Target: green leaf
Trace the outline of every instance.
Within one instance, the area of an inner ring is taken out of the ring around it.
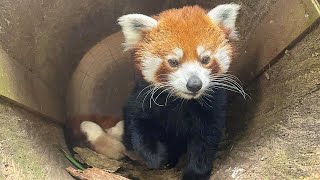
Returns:
[[[60,147],[61,150],[66,158],[76,167],[81,170],[85,170],[85,168],[78,162],[70,155],[63,149]]]

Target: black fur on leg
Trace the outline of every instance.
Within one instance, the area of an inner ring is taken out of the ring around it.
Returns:
[[[210,178],[210,176],[212,168],[212,164],[216,154],[219,141],[220,141],[220,133],[214,133],[210,135],[211,137],[207,136],[203,138],[204,137],[197,136],[190,140],[188,146],[188,153],[187,151],[189,161],[187,166],[184,171],[182,179],[185,180],[206,180]]]
[[[152,119],[148,118],[148,116],[143,114],[139,114],[142,116],[136,116],[133,122],[132,123],[130,134],[131,138],[130,147],[131,148],[143,159],[148,167],[153,169],[157,169],[161,167],[164,163],[166,159],[166,147],[161,140],[161,131],[153,122],[152,124]],[[128,143],[124,143],[127,144],[128,146]]]

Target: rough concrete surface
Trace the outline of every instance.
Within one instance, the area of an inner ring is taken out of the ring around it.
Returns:
[[[0,179],[17,180],[44,180],[42,179],[63,180],[72,179],[70,175],[64,170],[69,164],[60,151],[59,147],[65,148],[63,132],[61,127],[53,123],[51,123],[12,104],[0,98]]]
[[[264,74],[249,86],[247,88],[247,92],[251,95],[251,99],[244,100],[239,98],[232,102],[228,124],[229,128],[229,145],[215,163],[215,172],[212,179],[320,179],[320,79],[320,28],[319,26],[308,35],[292,49],[287,51],[285,55]]]

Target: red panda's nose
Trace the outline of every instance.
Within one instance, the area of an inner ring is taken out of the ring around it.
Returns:
[[[186,86],[188,90],[194,93],[198,92],[201,88],[202,86],[202,82],[200,78],[194,75],[193,75],[188,79],[187,84]]]

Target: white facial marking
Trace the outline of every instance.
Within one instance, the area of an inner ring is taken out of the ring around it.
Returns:
[[[148,16],[140,14],[129,14],[127,15],[121,16],[118,20],[119,25],[122,27],[122,31],[124,35],[125,40],[124,47],[125,45],[125,50],[127,50],[133,47],[141,38],[141,34],[143,30],[148,30],[154,28],[157,24],[158,22],[154,19]]]
[[[213,57],[212,52],[209,50],[204,50],[206,49],[202,46],[198,46],[197,51],[199,58],[201,59],[206,56],[210,57],[212,60]]]
[[[181,98],[190,99],[195,98],[195,99],[201,96],[204,91],[208,88],[210,80],[209,79],[210,71],[202,66],[199,62],[188,62],[190,63],[185,63],[176,71],[169,75],[169,82],[172,86],[177,92],[177,95],[181,97]],[[195,96],[190,94],[191,93],[186,87],[188,80],[192,75],[199,77],[202,82],[202,88],[197,92],[199,93]]]
[[[167,55],[166,58],[167,60],[171,59],[175,59],[179,61],[181,59],[179,58],[175,55]]]
[[[224,4],[216,7],[210,11],[209,11],[208,15],[211,19],[213,21],[222,25],[226,28],[230,30],[229,38],[237,39],[237,34],[235,24],[236,20],[240,7],[240,5],[236,4]]]
[[[197,52],[198,56],[202,56],[200,55],[205,52],[205,48],[202,46],[198,46],[197,48]]]
[[[98,138],[104,134],[105,134],[105,133],[101,127],[95,123],[94,123],[90,121],[83,121],[80,126],[80,130],[85,134],[89,142],[95,142]]]
[[[160,66],[162,62],[161,58],[154,56],[150,54],[147,54],[143,57],[141,65],[142,67],[142,75],[143,75],[145,80],[149,82],[153,82],[156,76],[156,73]]]
[[[176,49],[173,49],[172,53],[166,56],[167,61],[168,60],[171,59],[175,59],[179,61],[180,61],[183,56],[183,52],[182,49],[178,48],[174,48]]]
[[[201,58],[205,56],[210,56],[208,57],[212,58],[212,52],[209,50],[204,50],[206,49],[202,46],[198,46],[197,51],[199,57]]]
[[[221,69],[222,74],[223,73],[227,72],[227,71],[229,68],[231,62],[231,58],[229,54],[227,49],[225,48],[218,48],[214,55],[215,58]]]
[[[181,59],[183,56],[183,50],[179,48],[175,48],[173,51],[173,53],[179,58],[177,59]]]

